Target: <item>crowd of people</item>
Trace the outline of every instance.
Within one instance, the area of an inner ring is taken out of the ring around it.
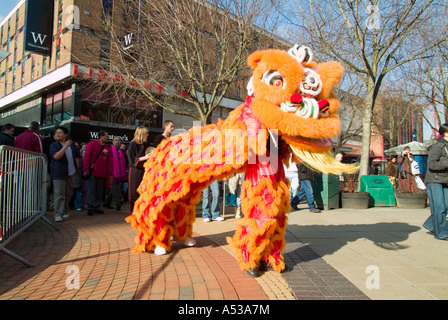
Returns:
[[[69,210],[73,208],[79,211],[87,210],[89,216],[105,213],[100,207],[121,211],[124,203],[128,203],[130,215],[138,195],[137,189],[142,179],[144,171],[143,165],[157,145],[153,146],[150,145],[148,128],[141,126],[136,128],[133,139],[128,146],[122,143],[120,136],[115,136],[109,145],[109,133],[105,130],[99,130],[98,135],[99,139],[88,142],[79,142],[72,139],[67,128],[62,126],[57,127],[49,136],[43,137],[39,134],[40,124],[36,121],[32,121],[27,129],[16,137],[14,137],[15,127],[12,123],[3,125],[0,135],[0,145],[5,145],[29,151],[45,154],[48,160],[48,175],[50,183],[48,187],[48,203],[50,210],[54,210],[54,218],[57,223],[69,218]],[[161,143],[164,139],[169,138],[174,128],[174,121],[167,120],[164,124],[165,131],[154,139],[157,144]]]
[[[6,145],[30,151],[46,154],[49,161],[48,172],[50,180],[48,205],[50,209],[54,211],[54,218],[57,223],[69,218],[69,209],[75,209],[79,211],[87,210],[87,215],[104,214],[102,207],[121,211],[123,204],[128,202],[129,214],[132,213],[135,202],[139,198],[138,188],[144,173],[143,165],[155,148],[165,139],[169,138],[174,129],[174,122],[168,119],[164,124],[164,132],[155,137],[153,146],[148,139],[149,133],[148,128],[140,126],[135,129],[133,140],[127,145],[123,144],[119,136],[114,136],[111,146],[109,142],[109,133],[103,129],[98,132],[98,139],[88,142],[77,142],[72,139],[67,128],[62,126],[56,128],[50,136],[42,137],[39,133],[40,127],[38,122],[33,121],[25,132],[14,138],[15,127],[11,124],[3,124],[0,136],[0,145]],[[219,208],[219,198],[221,194],[220,181],[215,181],[202,192],[202,216],[204,222],[224,220]],[[244,173],[239,173],[230,178],[226,182],[231,193],[236,196],[236,218],[242,218],[240,194],[242,184],[245,179]],[[307,199],[310,197],[307,190]]]
[[[67,127],[58,126],[50,136],[44,138],[39,134],[40,124],[33,120],[26,131],[14,138],[15,126],[11,124],[4,124],[0,133],[0,144],[44,154],[49,158],[48,174],[51,178],[49,202],[54,211],[55,222],[61,222],[69,217],[69,209],[73,206],[77,211],[87,210],[87,215],[103,214],[102,206],[113,210],[112,201],[115,205],[115,210],[120,211],[124,203],[128,201],[130,214],[139,195],[137,190],[144,173],[143,165],[155,148],[165,139],[169,138],[174,129],[174,122],[168,119],[164,124],[164,132],[156,137],[152,147],[148,139],[149,133],[148,128],[141,126],[136,128],[133,139],[128,146],[122,144],[120,136],[113,137],[112,145],[109,145],[109,133],[104,130],[99,130],[98,139],[85,143],[76,142],[71,139]],[[417,179],[411,178],[419,175],[415,172],[413,155],[407,146],[398,157],[392,157],[388,164],[386,175],[402,192],[412,192],[418,189],[427,189],[431,212],[430,216],[423,225],[438,239],[448,240],[448,228],[446,222],[448,208],[448,123],[439,128],[439,137],[428,149],[428,170],[424,184],[420,186]],[[311,183],[314,179],[314,172],[302,164],[290,163],[285,169],[286,177],[291,181],[291,208],[298,210],[297,204],[305,197],[310,211],[316,213],[320,212],[315,203]],[[220,193],[219,182],[215,181],[203,191],[202,213],[204,222],[224,220],[219,211],[218,202]],[[245,174],[237,174],[228,181],[232,193],[237,195],[237,205],[236,218],[241,218],[241,203],[239,195]]]

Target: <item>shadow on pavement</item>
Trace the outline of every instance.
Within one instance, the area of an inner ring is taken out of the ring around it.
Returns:
[[[408,239],[410,234],[419,230],[420,228],[406,223],[394,222],[388,223],[364,224],[342,225],[308,225],[304,226],[294,225],[288,225],[286,237],[287,248],[291,251],[286,250],[286,254],[292,254],[291,249],[299,256],[303,257],[303,261],[309,261],[327,255],[331,255],[349,243],[362,239],[369,240],[381,249],[397,251],[408,248],[408,246],[400,243]],[[319,255],[310,249],[313,247],[319,247]]]

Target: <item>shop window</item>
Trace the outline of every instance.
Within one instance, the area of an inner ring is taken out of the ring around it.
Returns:
[[[62,100],[63,95],[62,91],[59,91],[55,93],[53,99],[53,122],[61,122],[62,120],[62,114],[63,108],[62,104],[63,102],[63,98]]]
[[[134,125],[135,123],[134,113],[134,109],[130,108],[116,107],[111,107],[111,118],[110,122],[115,123],[126,124],[130,124]]]
[[[108,122],[108,112],[109,106],[108,104],[100,103],[84,100],[81,105],[82,112],[81,119],[88,120],[99,121]]]
[[[72,114],[72,91],[71,87],[67,88],[63,91],[63,120],[67,120],[71,118]]]
[[[84,87],[82,91],[81,115],[81,119],[85,120],[102,121],[108,122],[108,116],[110,100],[108,93],[102,92],[96,88]]]
[[[150,127],[158,127],[158,122],[157,124],[158,116],[158,112],[153,110],[144,109],[140,109],[138,107],[135,111],[135,115],[136,121],[138,125],[142,125]]]
[[[111,100],[111,122],[126,124],[130,124],[135,125],[135,117],[134,113],[135,105],[135,101],[129,97],[119,96],[114,96]]]
[[[53,109],[52,111],[53,105],[53,96],[52,94],[48,94],[44,101],[45,117],[44,115],[45,123],[47,125],[52,123],[53,121],[52,114],[53,116]]]

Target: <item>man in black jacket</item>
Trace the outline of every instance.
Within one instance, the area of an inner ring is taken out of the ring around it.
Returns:
[[[296,207],[305,196],[309,207],[310,212],[315,213],[319,213],[321,210],[315,207],[313,190],[311,182],[315,179],[315,175],[314,171],[309,168],[302,163],[298,164],[297,163],[298,175],[299,173],[300,188],[298,191],[296,196],[292,199],[290,203],[293,209],[297,211],[300,208]]]
[[[161,134],[156,136],[154,142],[154,146],[156,149],[158,145],[165,139],[169,138],[174,129],[174,122],[170,120],[166,120],[165,122],[164,120],[164,132]]]
[[[448,208],[447,204],[448,200],[448,122],[440,126],[439,131],[441,138],[437,139],[428,149],[428,157],[427,161],[428,167],[425,178],[430,209],[431,214],[425,222],[423,226],[432,233],[436,239],[443,240],[448,240],[448,226],[446,218],[447,218]]]
[[[14,137],[13,137],[15,129],[15,126],[11,124],[6,124],[2,126],[2,130],[0,133],[0,146],[3,145],[7,145],[13,147],[14,147]]]

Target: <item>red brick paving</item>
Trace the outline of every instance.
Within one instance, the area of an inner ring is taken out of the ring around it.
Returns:
[[[131,249],[134,245],[135,231],[124,220],[126,213],[109,211],[102,215],[87,216],[86,212],[71,211],[71,218],[57,225],[61,231],[56,231],[43,221],[39,221],[9,244],[7,248],[31,262],[36,267],[28,268],[4,254],[0,254],[0,300],[7,300],[157,300],[266,300],[268,297],[257,281],[240,270],[234,257],[221,247],[207,237],[196,234],[197,247],[186,247],[181,243],[174,243],[172,253],[162,256],[146,253],[132,253]],[[76,283],[68,281],[74,276],[73,268],[79,268],[79,289],[68,289],[66,282],[71,286]]]

